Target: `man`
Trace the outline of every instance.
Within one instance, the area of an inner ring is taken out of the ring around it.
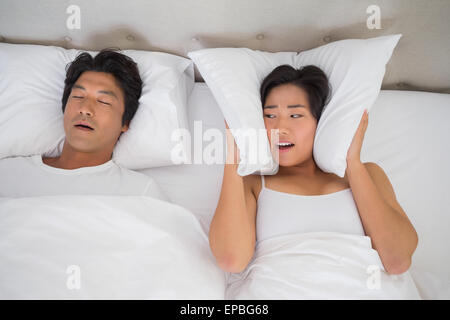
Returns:
[[[139,104],[139,100],[142,90],[142,83],[136,63],[129,57],[111,50],[103,50],[93,58],[89,53],[83,52],[72,62],[67,70],[62,101],[62,108],[64,115],[64,129],[66,135],[61,155],[55,158],[43,158],[41,154],[25,157],[13,157],[0,160],[0,197],[17,197],[70,194],[111,195],[146,195],[168,201],[167,196],[163,193],[154,180],[144,174],[123,168],[114,163],[112,156],[114,148],[121,134],[127,131]]]

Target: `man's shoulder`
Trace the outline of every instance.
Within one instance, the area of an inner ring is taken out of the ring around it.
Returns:
[[[127,176],[133,179],[144,182],[144,183],[149,184],[154,182],[154,179],[151,177],[141,172],[138,172],[138,171],[126,168],[117,164],[116,163],[116,167],[119,168],[119,169],[124,176]]]
[[[128,175],[133,178],[128,180],[133,181],[140,181],[144,186],[145,184],[145,189],[143,195],[152,197],[166,201],[171,201],[167,195],[161,188],[158,182],[152,177],[144,173],[118,166],[124,174]]]
[[[32,155],[30,156],[15,156],[7,157],[0,159],[0,165],[5,166],[13,164],[24,163],[33,163],[34,159],[40,155]]]

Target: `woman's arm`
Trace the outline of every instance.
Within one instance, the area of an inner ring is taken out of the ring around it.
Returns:
[[[418,244],[418,237],[416,231],[398,202],[391,184],[383,169],[374,163],[363,163],[356,161],[347,163],[347,173],[350,185],[362,222],[366,234],[371,237],[373,248],[378,251],[386,271],[390,274],[401,274],[408,270],[410,266],[412,256]]]
[[[368,112],[365,110],[347,153],[347,167],[346,172],[356,205],[358,209],[366,235],[371,236],[373,249],[377,250],[386,271],[391,274],[400,274],[408,270],[413,253],[417,247],[418,239],[417,233],[403,210],[397,201],[391,183],[381,167],[373,163],[361,163],[360,155],[365,132],[368,126]]]
[[[227,129],[227,160],[225,165],[221,192],[218,204],[210,226],[209,237],[210,248],[220,267],[227,272],[237,273],[243,271],[253,257],[256,239],[255,227],[256,221],[256,200],[249,185],[245,180],[250,178],[238,175],[237,171],[238,163],[237,148],[233,138]],[[229,152],[234,149],[234,154]]]

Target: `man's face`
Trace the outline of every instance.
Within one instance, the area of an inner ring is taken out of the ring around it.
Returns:
[[[82,73],[72,88],[71,92],[67,101],[64,114],[64,127],[66,135],[66,140],[72,148],[80,152],[89,153],[93,153],[108,150],[112,152],[117,141],[121,133],[128,130],[128,124],[122,125],[122,116],[125,110],[124,99],[124,94],[115,79],[113,75],[103,72],[87,71]],[[78,125],[80,123],[88,124],[93,130],[84,128]]]

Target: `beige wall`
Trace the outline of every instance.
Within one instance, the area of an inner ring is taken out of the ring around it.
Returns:
[[[105,0],[97,1],[79,0],[75,1],[53,0],[34,1],[18,0],[0,0],[0,42],[49,44],[66,47],[97,50],[106,47],[119,47],[123,49],[139,49],[163,51],[183,56],[190,50],[212,47],[245,47],[268,51],[300,51],[310,49],[328,42],[348,38],[366,38],[399,33],[403,35],[388,65],[382,89],[419,90],[450,93],[450,70],[449,66],[450,40],[450,0],[297,0],[157,0],[149,1],[139,0],[119,1]],[[370,15],[366,10],[371,4],[380,7],[381,29],[368,30],[366,22]],[[69,29],[66,24],[70,14],[65,12],[70,5],[77,5],[80,9],[80,29]],[[200,76],[196,70],[196,81],[203,81]]]

